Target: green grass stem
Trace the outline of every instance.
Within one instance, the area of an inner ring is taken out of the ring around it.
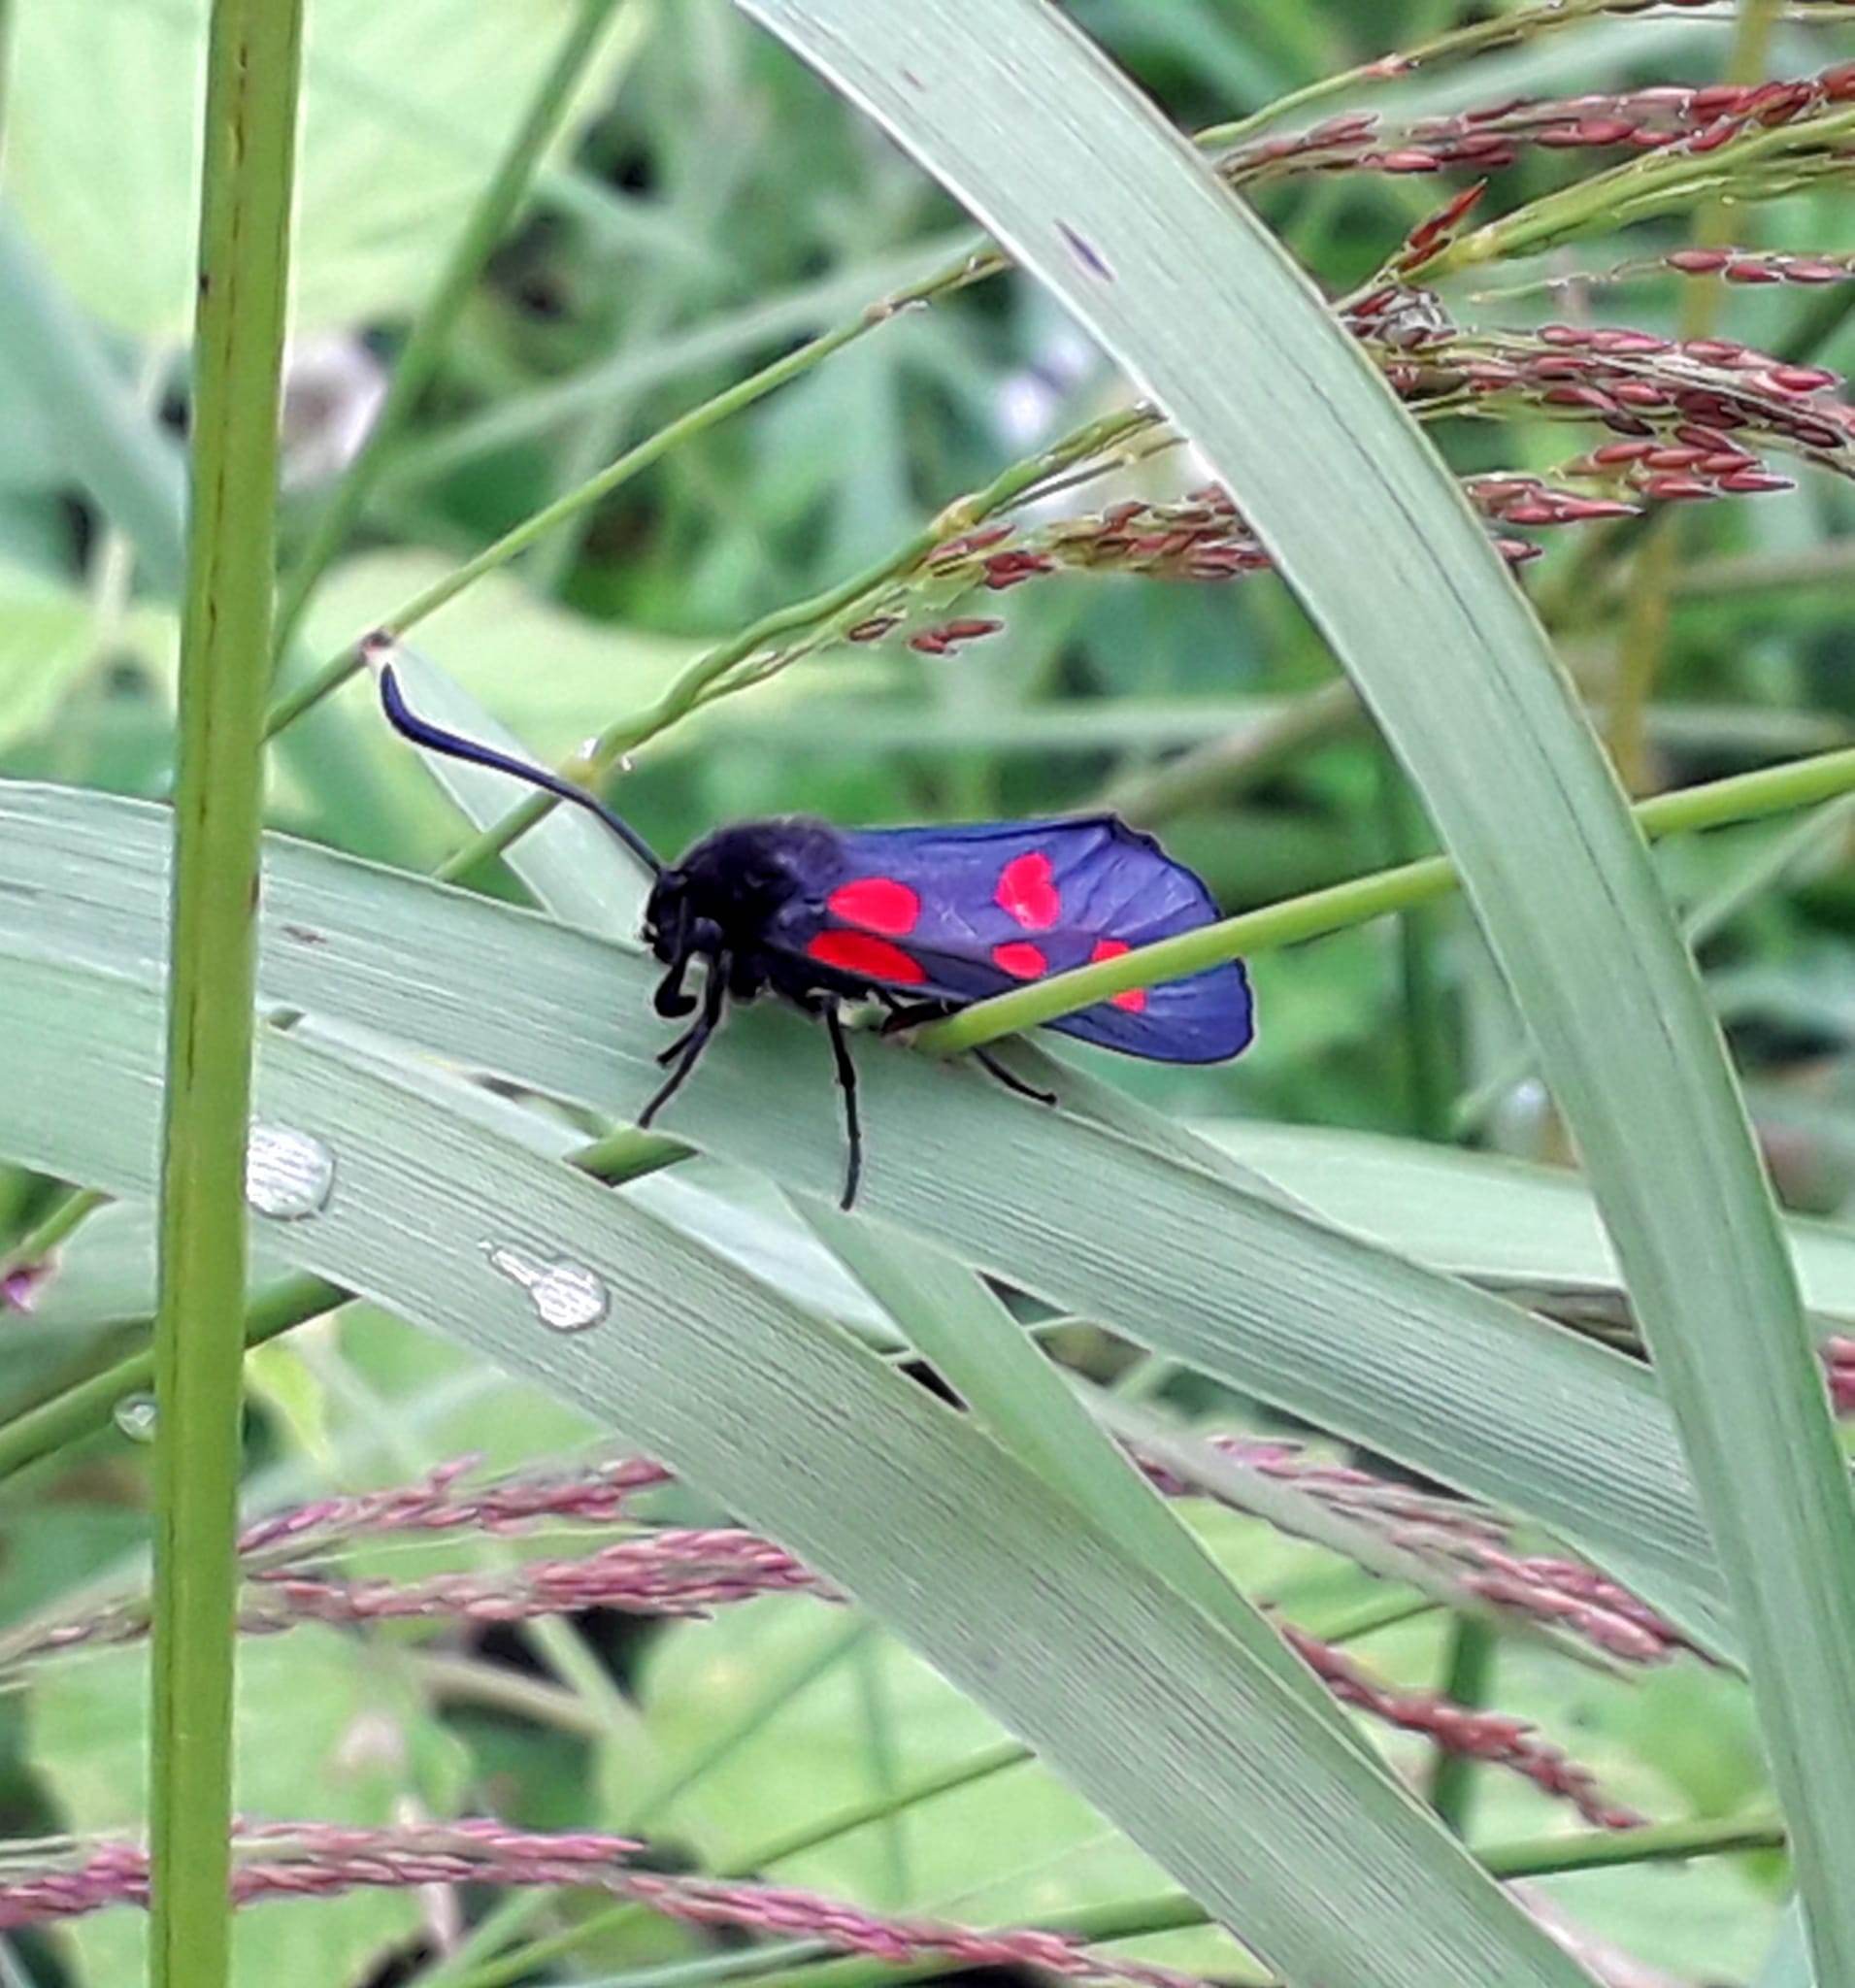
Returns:
[[[181,652],[171,965],[159,1219],[159,1289],[153,1351],[157,1402],[150,1802],[151,1881],[150,1977],[156,1988],[219,1988],[228,1978],[235,1554],[247,1246],[244,1171],[250,1093],[262,784],[262,715],[272,627],[280,418],[301,36],[300,0],[215,0],[210,30],[195,350],[190,525]]]

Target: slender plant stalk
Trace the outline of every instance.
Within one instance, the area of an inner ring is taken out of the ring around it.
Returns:
[[[372,632],[399,639],[479,579],[512,562],[558,526],[607,497],[681,444],[756,402],[858,339],[910,305],[945,291],[966,279],[963,263],[897,292],[705,401],[646,438],[590,480],[562,495],[404,605]],[[275,736],[323,700],[362,667],[358,646],[351,646],[330,659],[295,690],[278,701],[267,721],[267,736]]]
[[[15,14],[14,0],[0,0],[0,160],[4,159],[8,103]]]
[[[933,1054],[952,1054],[1043,1023],[1132,989],[1184,977],[1234,958],[1277,947],[1447,896],[1460,881],[1447,858],[1439,856],[1405,865],[1242,914],[987,999],[918,1031],[914,1040]],[[1855,748],[1846,748],[1653,797],[1632,810],[1644,835],[1659,838],[1813,805],[1855,788]]]
[[[273,652],[282,657],[320,579],[356,521],[414,406],[429,381],[460,313],[488,257],[509,229],[529,191],[543,156],[560,131],[570,104],[620,0],[583,0],[497,169],[474,206],[396,360],[387,393],[368,438],[322,507],[281,596]]]
[[[1676,506],[1656,515],[1640,537],[1619,643],[1615,682],[1606,728],[1607,743],[1620,779],[1631,793],[1641,793],[1653,783],[1645,745],[1646,715],[1667,649],[1683,513]],[[1739,85],[1749,85],[1765,75],[1778,0],[1743,0],[1721,81]],[[1722,293],[1714,284],[1694,283],[1681,290],[1677,311],[1678,335],[1685,340],[1706,338],[1711,331]],[[1692,231],[1692,245],[1704,248],[1732,247],[1739,237],[1739,210],[1717,198],[1699,209]]]
[[[17,1270],[39,1266],[72,1235],[91,1213],[108,1203],[109,1197],[93,1189],[72,1189],[61,1194],[53,1207],[8,1250],[0,1254],[0,1277]]]
[[[1457,1615],[1451,1627],[1447,1665],[1441,1694],[1451,1704],[1474,1710],[1485,1706],[1489,1701],[1498,1647],[1497,1636],[1487,1623],[1467,1615]],[[1430,1774],[1429,1798],[1440,1818],[1458,1836],[1467,1836],[1477,1778],[1474,1757],[1464,1753],[1438,1751]]]
[[[191,467],[191,514],[182,642],[169,1014],[159,1219],[159,1298],[153,1345],[157,1402],[152,1671],[150,1978],[157,1988],[222,1988],[229,1968],[229,1869],[236,1524],[247,1245],[243,1178],[249,1106],[261,812],[263,700],[271,642],[281,393],[301,32],[301,0],[215,0],[209,43]]]

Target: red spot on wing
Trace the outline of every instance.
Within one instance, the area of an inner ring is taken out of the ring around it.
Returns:
[[[928,977],[919,962],[902,948],[884,939],[854,931],[827,930],[812,936],[806,948],[809,957],[824,965],[872,981],[912,985],[923,982]]]
[[[1110,1005],[1127,1011],[1138,1013],[1145,1010],[1148,998],[1146,990],[1135,988],[1110,997]],[[1097,943],[1090,955],[1090,962],[1095,963],[1116,958],[1132,949],[1127,942],[1106,938]]]
[[[1002,871],[995,893],[995,901],[1020,925],[1032,931],[1048,929],[1056,924],[1061,912],[1061,897],[1052,880],[1052,867],[1049,857],[1042,851],[1029,851],[1009,861]]]
[[[827,897],[827,908],[838,917],[868,930],[893,937],[904,936],[914,928],[920,914],[921,899],[913,889],[893,878],[872,877],[852,880],[837,888]]]
[[[991,958],[996,965],[1014,977],[1028,979],[1039,977],[1048,971],[1048,961],[1042,949],[1028,941],[1002,943],[991,949]]]

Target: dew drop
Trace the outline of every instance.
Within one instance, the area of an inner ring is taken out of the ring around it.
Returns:
[[[117,1430],[130,1441],[147,1443],[154,1440],[157,1428],[157,1407],[153,1395],[144,1392],[125,1396],[116,1404],[112,1412],[112,1418]]]
[[[1551,1095],[1540,1078],[1528,1077],[1512,1084],[1499,1099],[1490,1116],[1490,1129],[1500,1148],[1523,1157],[1539,1157],[1550,1122]]]
[[[246,1199],[257,1213],[279,1220],[296,1220],[316,1214],[328,1202],[335,1176],[335,1155],[319,1140],[286,1127],[253,1121],[249,1132],[246,1175]]]
[[[583,1331],[603,1321],[610,1308],[610,1294],[604,1280],[589,1267],[570,1259],[552,1259],[537,1256],[518,1246],[486,1242],[481,1245],[491,1269],[524,1290],[543,1323],[552,1331],[567,1334]]]

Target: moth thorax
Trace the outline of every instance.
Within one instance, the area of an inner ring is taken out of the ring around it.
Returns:
[[[664,883],[679,882],[691,920],[706,920],[731,935],[756,935],[783,906],[811,891],[828,887],[838,863],[838,839],[827,824],[801,818],[741,823],[717,831],[691,848]]]

